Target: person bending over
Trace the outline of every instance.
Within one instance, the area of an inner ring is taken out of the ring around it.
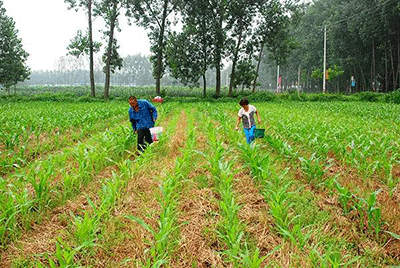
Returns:
[[[154,127],[154,124],[158,116],[156,107],[149,102],[145,100],[140,99],[138,100],[136,96],[130,96],[129,99],[130,108],[129,109],[129,117],[134,133],[137,133],[137,146],[138,154],[143,153],[147,146],[153,142],[150,131],[150,128]]]
[[[242,119],[244,131],[246,138],[247,143],[249,144],[255,140],[255,131],[256,127],[254,115],[257,115],[258,123],[261,124],[261,120],[259,114],[256,109],[253,105],[249,105],[249,102],[246,98],[242,98],[239,103],[242,107],[239,111],[238,113],[237,122],[234,130],[238,130],[240,122]]]

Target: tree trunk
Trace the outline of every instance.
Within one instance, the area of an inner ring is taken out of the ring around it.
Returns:
[[[400,30],[398,34],[397,46],[397,65],[395,68],[394,63],[392,63],[393,67],[393,77],[394,75],[393,82],[393,91],[396,90],[397,90],[399,77],[400,69],[400,34]],[[392,62],[395,61],[396,59],[394,60],[392,58]]]
[[[398,32],[397,49],[397,54],[398,52],[397,57],[398,55],[397,60],[397,66],[396,79],[396,83],[394,89],[395,90],[397,90],[397,86],[399,82],[400,68],[400,29]]]
[[[363,91],[365,91],[366,85],[366,79],[363,71],[361,66],[359,64],[360,72],[362,78],[364,89]]]
[[[223,13],[220,9],[218,13],[219,17],[219,21],[217,26],[216,39],[215,61],[216,75],[216,95],[217,99],[220,95],[221,89],[221,71],[222,51],[224,45],[223,42]]]
[[[117,4],[114,4],[113,10],[113,14],[111,19],[110,30],[110,34],[107,51],[106,69],[106,73],[104,98],[107,99],[109,98],[109,89],[110,85],[111,67],[110,68],[111,61],[111,53],[112,49],[114,32],[117,10]]]
[[[388,74],[387,59],[387,43],[385,43],[385,93],[389,92],[388,91]]]
[[[156,95],[160,95],[161,91],[160,86],[161,88],[161,80],[163,64],[163,48],[164,50],[163,44],[164,38],[165,26],[167,15],[168,0],[164,0],[164,7],[162,21],[160,27],[158,42],[157,60],[156,67]]]
[[[257,64],[255,78],[253,84],[252,92],[254,93],[255,91],[257,81],[259,73],[259,69],[262,57],[262,54],[264,46],[264,41],[263,43],[262,41],[261,46],[260,52]]]
[[[219,59],[219,63],[216,67],[216,94],[215,94],[217,98],[220,97],[221,85],[221,74],[220,65],[220,61]],[[220,59],[220,56],[219,57]]]
[[[206,77],[205,73],[202,75],[203,79],[203,96],[206,97]]]
[[[375,64],[375,41],[373,38],[373,42],[372,49],[373,51],[372,56],[371,73],[372,90],[373,91],[375,92],[376,91],[375,88],[376,69]]]
[[[89,52],[90,62],[90,76],[91,92],[91,96],[94,97],[95,97],[95,90],[94,71],[94,56],[93,47],[92,20],[92,0],[89,0],[88,3],[88,14],[89,30],[90,54]]]
[[[206,81],[207,83],[206,79],[207,63],[207,54],[206,47],[203,47],[203,55],[204,59],[203,64],[204,62],[203,68],[203,72],[202,70],[203,74],[202,73],[203,80],[203,96],[206,97],[206,88],[207,86]],[[205,42],[202,43],[205,44]]]
[[[231,77],[229,87],[229,96],[232,96],[233,82],[234,84],[235,76],[235,71],[236,65],[238,58],[239,49],[241,44],[242,36],[242,32],[243,24],[241,20],[239,29],[239,35],[237,44],[236,48],[234,52],[234,56],[232,64]]]
[[[395,90],[396,86],[396,74],[395,74],[396,72],[394,67],[394,63],[393,54],[392,47],[390,47],[390,53],[391,65],[392,69],[393,83],[393,90]]]

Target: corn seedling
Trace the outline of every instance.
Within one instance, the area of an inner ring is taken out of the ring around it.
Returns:
[[[261,257],[259,248],[256,248],[252,253],[248,248],[246,243],[244,253],[240,253],[241,261],[243,267],[252,268],[260,268],[262,263],[267,257],[268,256],[265,256]]]
[[[220,161],[219,164],[220,175],[215,177],[218,191],[221,195],[221,200],[219,204],[223,218],[221,227],[218,231],[219,236],[223,239],[227,246],[227,250],[224,251],[224,254],[229,257],[229,261],[235,262],[240,253],[242,249],[241,244],[242,237],[244,233],[242,224],[237,217],[240,207],[235,201],[232,189],[233,173],[232,171],[233,161],[229,162],[224,162]]]
[[[376,206],[377,202],[377,195],[380,193],[381,189],[378,190],[370,194],[368,198],[365,200],[367,205],[367,213],[369,226],[373,226],[375,231],[375,235],[378,236],[379,232],[380,234],[382,224],[381,219],[381,209]]]
[[[94,245],[95,239],[96,241],[96,236],[100,229],[100,219],[96,216],[88,215],[90,214],[86,211],[83,217],[83,218],[78,216],[74,216],[75,222],[75,237],[79,245],[85,244],[89,244]]]
[[[315,153],[313,153],[309,159],[306,159],[302,157],[298,158],[301,162],[301,166],[302,170],[306,176],[306,179],[308,183],[315,184],[319,183],[322,179],[328,167],[323,164],[321,164],[322,160],[317,157]]]
[[[350,212],[352,208],[350,207],[349,209],[349,203],[353,196],[353,194],[345,187],[341,186],[339,182],[336,182],[335,187],[337,189],[339,197],[338,198],[344,212],[346,214]]]
[[[242,154],[246,164],[245,165],[250,168],[251,172],[251,174],[255,179],[260,180],[261,180],[263,176],[262,174],[265,173],[269,173],[269,167],[270,161],[269,154],[261,153],[261,150],[260,145],[250,146],[246,145],[248,144],[239,143],[238,145],[240,150],[242,151]]]
[[[57,238],[56,246],[56,250],[54,258],[53,258],[49,256],[47,258],[49,263],[49,267],[52,268],[77,268],[82,266],[80,264],[76,262],[76,255],[85,248],[94,246],[93,245],[93,244],[89,242],[85,242],[77,247],[73,247],[69,246],[65,243],[64,243],[60,237]],[[37,265],[38,268],[45,268],[42,264],[38,262]]]

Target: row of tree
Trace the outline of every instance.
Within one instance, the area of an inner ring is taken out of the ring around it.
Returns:
[[[105,97],[108,98],[111,73],[122,67],[123,61],[119,55],[117,41],[114,37],[114,32],[118,29],[118,19],[122,12],[132,21],[148,30],[152,54],[150,58],[153,68],[153,77],[155,78],[156,94],[160,94],[161,80],[168,66],[172,76],[185,85],[198,85],[201,77],[203,81],[205,95],[207,82],[206,72],[210,69],[215,70],[216,97],[220,95],[221,85],[221,73],[225,61],[231,63],[229,95],[238,84],[256,84],[257,73],[251,68],[254,56],[258,55],[258,61],[265,46],[273,51],[276,61],[285,56],[290,41],[287,29],[292,19],[296,17],[295,5],[289,1],[284,4],[277,0],[197,0],[188,2],[184,0],[64,0],[72,8],[83,8],[88,18],[88,34],[78,33],[69,46],[70,53],[78,57],[83,54],[89,54],[90,60],[90,73],[92,88],[92,95],[95,94],[94,86],[93,55],[99,48],[100,44],[92,41],[92,15],[102,17],[108,26],[104,33],[108,41],[107,47],[103,56],[105,77]],[[172,31],[172,26],[179,21],[182,25],[182,31],[178,33]],[[244,75],[237,75],[240,71]]]
[[[118,78],[112,81],[128,80],[130,84],[143,84],[136,79],[138,73],[146,73],[147,77],[142,76],[141,81],[149,81],[148,70],[150,65],[156,88],[156,94],[160,94],[161,79],[166,76],[163,82],[176,80],[185,85],[203,85],[205,95],[210,78],[210,69],[214,74],[215,95],[220,96],[224,65],[229,67],[229,95],[238,85],[255,88],[259,81],[265,80],[270,86],[272,80],[277,79],[277,66],[283,79],[274,80],[285,85],[296,84],[298,88],[321,89],[323,78],[327,79],[329,91],[357,90],[369,90],[389,92],[398,89],[400,81],[400,3],[396,0],[315,0],[311,3],[299,5],[296,1],[262,0],[194,0],[189,2],[184,0],[64,0],[70,9],[84,9],[88,19],[87,33],[78,32],[68,48],[69,53],[79,58],[89,54],[89,73],[92,95],[95,94],[95,53],[100,50],[101,43],[93,41],[92,17],[103,17],[106,28],[102,30],[107,41],[105,52],[100,64],[104,73],[105,98],[108,98],[112,72]],[[1,31],[0,36],[0,84],[7,87],[27,78],[30,71],[24,64],[28,54],[23,50],[12,20],[6,16],[0,0]],[[121,14],[127,16],[130,21],[147,29],[151,45],[150,60],[134,56],[123,59],[119,56],[117,40],[113,37],[115,30],[119,30],[118,20]],[[327,36],[326,41],[327,68],[323,71],[325,27]],[[179,32],[173,31],[173,27],[178,21],[182,27]]]
[[[67,55],[58,59],[55,70],[44,70],[32,71],[29,79],[19,84],[25,86],[48,85],[56,86],[59,85],[91,85],[90,76],[88,57],[81,57],[77,59],[73,56]],[[130,55],[123,58],[123,68],[117,69],[111,77],[111,85],[134,86],[154,86],[153,69],[149,56],[144,56],[140,55]],[[105,75],[102,68],[103,64],[101,57],[95,55],[94,60],[94,78],[95,84],[103,84],[105,80]],[[163,86],[182,85],[179,81],[174,78],[167,72],[163,79]],[[208,88],[215,86],[215,78],[213,74],[214,70],[209,69],[205,74]],[[229,81],[229,75],[230,69],[227,68],[222,71],[222,85],[227,85]]]
[[[281,68],[281,72],[291,81],[298,81],[301,86],[321,91],[323,81],[324,37],[326,26],[326,69],[325,76],[327,80],[327,90],[336,92],[367,91],[391,92],[399,88],[400,78],[400,2],[396,0],[315,0],[310,4],[303,6],[301,18],[298,24],[291,27],[291,35],[296,37],[296,45],[286,62]],[[271,69],[276,77],[276,67]],[[271,62],[269,66],[273,67],[275,63]]]

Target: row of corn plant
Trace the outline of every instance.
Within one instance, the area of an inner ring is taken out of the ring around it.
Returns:
[[[98,172],[107,166],[112,164],[109,159],[117,160],[126,155],[126,150],[131,148],[133,139],[130,127],[117,126],[114,130],[110,130],[95,136],[85,144],[81,143],[74,148],[66,148],[58,154],[52,155],[43,160],[34,162],[11,177],[0,191],[8,198],[2,200],[1,225],[2,232],[0,234],[1,245],[6,246],[9,240],[15,239],[22,230],[28,229],[32,221],[40,219],[43,212],[62,203],[78,193],[82,187],[86,186]]]
[[[82,267],[83,264],[89,265],[95,254],[98,249],[106,247],[104,244],[103,237],[107,232],[107,224],[114,216],[114,211],[121,197],[124,193],[124,189],[127,183],[132,177],[134,173],[139,171],[143,167],[139,158],[133,161],[128,158],[117,159],[110,156],[104,156],[107,160],[119,167],[117,172],[113,171],[111,177],[101,184],[96,200],[92,200],[87,194],[86,198],[90,206],[91,210],[84,210],[77,215],[71,214],[72,219],[69,225],[73,235],[72,241],[65,241],[60,237],[56,237],[56,251],[53,253],[45,253],[44,256],[48,264],[48,266],[41,262],[36,262],[36,267]],[[169,110],[164,108],[159,110],[162,119]],[[152,147],[149,147],[144,156],[149,157],[148,155],[152,156]],[[129,150],[125,150],[125,156],[133,153]],[[120,146],[114,139],[115,147],[120,147]],[[166,137],[165,136],[160,141],[162,144]],[[130,145],[134,148],[134,143]]]
[[[193,117],[189,116],[186,143],[185,147],[180,149],[181,155],[175,159],[175,165],[173,169],[163,176],[160,187],[160,197],[159,195],[160,212],[158,216],[158,228],[153,228],[142,219],[128,214],[127,218],[136,222],[152,235],[154,240],[151,245],[146,256],[146,261],[140,263],[140,267],[160,267],[168,264],[173,256],[173,252],[177,250],[180,240],[179,228],[180,229],[178,220],[179,214],[178,206],[181,198],[183,185],[191,169],[191,160],[193,156],[195,143],[195,131]],[[176,121],[170,124],[179,127]],[[169,137],[162,137],[165,141],[169,140]]]
[[[238,143],[238,148],[245,162],[245,166],[250,169],[250,173],[261,186],[261,190],[270,206],[270,212],[276,221],[275,230],[287,241],[304,252],[310,252],[308,257],[310,262],[321,267],[334,267],[351,265],[358,261],[359,257],[349,255],[341,256],[341,250],[334,246],[327,246],[322,249],[320,244],[314,242],[312,238],[319,232],[318,227],[316,222],[312,222],[303,215],[303,211],[299,211],[298,207],[303,208],[304,204],[299,203],[298,197],[301,192],[288,192],[294,182],[288,178],[287,170],[277,174],[275,170],[275,167],[271,166],[269,154],[264,151],[268,149],[261,142],[257,141],[252,147],[244,143]],[[286,155],[284,161],[296,161],[299,154],[297,151],[287,150],[288,146],[282,146],[283,142],[275,137],[274,140],[277,141],[277,152]],[[304,167],[305,170],[309,170],[310,176],[314,173],[322,175],[325,173],[322,168],[312,167],[312,164]],[[225,136],[231,136],[229,130],[225,130]],[[227,124],[234,124],[233,119]],[[309,208],[313,209],[311,203]],[[329,240],[329,237],[322,238]],[[310,162],[316,160],[312,158]],[[300,186],[299,191],[302,191]]]
[[[235,156],[232,159],[233,151],[228,148],[232,144],[225,144],[229,138],[225,136],[226,132],[232,138],[238,141],[236,133],[231,131],[226,131],[227,127],[234,128],[227,125],[231,118],[219,107],[213,107],[213,109],[207,109],[209,117],[203,119],[207,126],[207,136],[210,150],[206,153],[202,153],[208,160],[209,169],[214,179],[214,188],[221,197],[219,203],[221,218],[216,231],[219,238],[224,242],[225,250],[221,252],[228,262],[236,266],[251,267],[259,267],[266,257],[260,256],[260,250],[246,237],[245,228],[245,223],[238,218],[238,214],[242,206],[236,202],[233,186],[234,174],[241,170],[234,168],[235,160]]]
[[[71,215],[72,219],[70,223],[73,236],[73,242],[74,246],[71,246],[60,237],[56,237],[56,251],[53,253],[45,253],[44,256],[48,263],[50,268],[61,267],[82,267],[82,261],[75,261],[78,259],[93,258],[97,248],[101,247],[101,241],[105,226],[108,220],[113,216],[113,212],[123,192],[120,190],[125,188],[127,177],[122,174],[118,174],[113,172],[111,177],[107,181],[102,183],[98,193],[98,199],[96,203],[88,196],[86,197],[89,204],[90,204],[91,210],[82,211],[81,215]],[[36,268],[48,267],[41,262],[36,262]]]
[[[109,122],[126,115],[122,111],[123,106],[119,103],[111,104],[98,103],[94,104],[49,103],[35,102],[23,103],[25,104],[17,103],[9,106],[1,120],[0,135],[1,138],[0,147],[4,147],[0,154],[0,165],[2,174],[6,174],[12,170],[17,169],[45,154],[69,145],[76,141],[101,129],[105,129]],[[104,119],[106,123],[102,122]]]
[[[287,138],[298,144],[303,145],[302,149],[312,148],[321,157],[326,157],[329,152],[334,153],[341,160],[358,169],[365,180],[376,174],[383,183],[390,184],[390,190],[397,184],[391,175],[392,167],[399,164],[399,145],[395,142],[398,138],[398,127],[393,116],[384,117],[383,111],[387,109],[389,111],[398,109],[394,106],[387,105],[382,109],[373,105],[361,108],[359,104],[334,103],[330,104],[325,103],[317,104],[312,103],[300,104],[294,103],[289,106],[285,104],[269,105],[267,110],[265,105],[260,105],[261,109],[265,111],[269,120],[269,130]],[[374,114],[380,110],[380,116],[378,120],[368,112]],[[360,112],[365,108],[365,114]]]
[[[219,202],[220,211],[222,218],[217,231],[219,237],[223,241],[227,248],[223,253],[227,257],[227,261],[237,265],[241,250],[243,241],[242,238],[244,234],[243,225],[239,220],[237,215],[241,207],[236,203],[232,187],[233,177],[233,162],[226,159],[226,151],[221,142],[217,137],[216,129],[210,120],[208,123],[207,133],[211,152],[207,154],[209,161],[209,168],[214,180],[215,191],[221,195],[221,199]]]
[[[365,229],[363,215],[368,215],[367,228],[371,233],[375,233],[376,238],[381,231],[383,223],[384,224],[381,218],[381,210],[378,206],[376,196],[381,190],[376,191],[368,195],[364,198],[352,193],[349,189],[341,185],[337,180],[338,175],[333,178],[326,178],[325,176],[330,165],[330,164],[322,159],[318,159],[314,152],[308,160],[300,156],[301,168],[308,183],[317,187],[327,188],[330,192],[334,194],[334,190],[336,190],[336,195],[340,203],[344,213],[348,214],[352,209],[356,209],[360,216],[360,223],[361,227],[360,230]],[[270,145],[275,145],[269,141],[274,138],[270,137],[268,139]],[[277,138],[273,139],[277,141]]]
[[[360,216],[360,223],[361,227],[360,230],[365,229],[363,215],[368,215],[367,228],[371,233],[375,233],[376,239],[381,231],[383,224],[384,224],[381,218],[381,210],[377,205],[376,194],[380,192],[381,190],[376,191],[364,198],[360,197],[353,193],[347,188],[341,185],[337,180],[338,176],[331,178],[326,178],[327,169],[329,168],[330,164],[322,159],[319,159],[314,152],[308,159],[299,156],[301,170],[302,170],[308,184],[318,187],[327,188],[333,195],[336,190],[336,195],[341,205],[344,214],[348,214],[352,209],[356,209]],[[283,143],[280,139],[269,136],[267,138],[268,143],[275,149],[277,148],[277,152],[287,155],[289,157],[293,155],[293,153],[286,150],[282,150],[281,144]],[[249,155],[248,158],[251,162]]]
[[[271,156],[262,144],[257,144],[253,147],[245,145],[240,146],[241,155],[250,170],[250,173],[260,186],[260,191],[269,205],[269,211],[275,222],[274,230],[278,234],[302,253],[304,258],[314,265],[321,267],[338,267],[339,263],[344,267],[353,264],[358,260],[358,256],[340,256],[341,250],[335,246],[320,247],[323,240],[329,241],[331,237],[320,234],[318,243],[314,237],[320,232],[319,225],[324,223],[314,215],[308,218],[308,212],[303,210],[307,207],[311,211],[315,212],[314,204],[310,203],[304,204],[305,200],[301,199],[304,190],[298,186],[296,191],[292,191],[296,182],[291,178],[287,168],[282,171],[278,172],[273,165],[275,160],[271,160]],[[322,214],[321,217],[326,217],[323,213],[317,212]]]

